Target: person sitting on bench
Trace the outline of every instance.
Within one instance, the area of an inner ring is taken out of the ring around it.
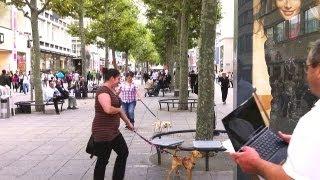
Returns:
[[[71,93],[67,90],[64,88],[62,81],[61,83],[61,80],[57,80],[56,83],[56,88],[60,93],[62,98],[64,99],[68,99],[68,105],[67,109],[79,109],[75,106],[77,106],[76,99],[74,95],[70,95]]]
[[[47,102],[53,102],[54,104],[55,109],[56,113],[56,114],[60,114],[58,106],[58,102],[64,98],[61,95],[61,94],[57,88],[56,89],[53,81],[49,81],[49,87],[44,88],[43,90],[44,100]]]

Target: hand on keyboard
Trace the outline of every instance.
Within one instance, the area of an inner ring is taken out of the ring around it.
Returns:
[[[284,141],[289,144],[291,139],[291,135],[282,133],[283,132],[279,131],[278,134],[280,138]]]

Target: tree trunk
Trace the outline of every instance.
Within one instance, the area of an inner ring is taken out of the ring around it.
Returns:
[[[129,53],[127,50],[125,53],[125,73],[128,73],[128,61]]]
[[[33,73],[31,70],[30,79],[30,85],[31,101],[34,101],[34,87],[33,89],[34,85],[34,78]],[[34,60],[34,50],[32,46],[30,49],[31,57],[30,59],[31,63],[31,67],[33,66],[32,63],[34,62],[33,58]],[[40,75],[41,77],[41,74]]]
[[[114,69],[118,69],[116,58],[115,53],[115,51],[116,50],[112,49],[112,63],[114,67]]]
[[[107,68],[108,70],[109,66],[109,54],[108,41],[108,37],[109,33],[108,28],[106,28],[105,43],[105,68]],[[107,0],[103,1],[105,2],[105,23],[107,26],[108,22],[108,18],[107,20],[108,12],[108,4]]]
[[[109,49],[107,44],[105,44],[105,68],[109,69]]]
[[[168,67],[169,65],[168,69],[168,73],[172,76],[170,77],[173,77],[173,73],[174,59],[174,44],[173,37],[171,37],[170,39],[169,37],[168,48],[168,63],[169,61]],[[173,83],[170,84],[170,89],[173,89]]]
[[[149,62],[147,60],[146,65],[146,72],[149,73]]]
[[[202,0],[201,30],[200,33],[199,50],[200,58],[198,64],[199,65],[198,70],[199,70],[198,75],[198,102],[197,113],[196,136],[196,140],[211,140],[213,137],[213,131],[215,128],[214,98],[214,61],[215,32],[217,20],[217,4],[216,0]]]
[[[86,80],[87,70],[87,63],[85,51],[85,41],[84,18],[84,0],[79,0],[80,2],[79,21],[80,36],[81,46],[81,57],[82,63],[81,61],[82,67],[82,75]]]
[[[181,27],[180,46],[181,51],[180,68],[180,78],[179,99],[179,105],[178,109],[183,110],[187,110],[188,108],[188,103],[187,105],[188,99],[188,17],[189,13],[188,12],[188,0],[183,0],[182,3]]]
[[[31,63],[32,67],[33,81],[35,89],[35,103],[38,104],[43,104],[43,95],[41,83],[40,66],[40,44],[39,40],[38,21],[38,11],[35,9],[31,9],[31,24],[33,43],[33,58]],[[39,112],[44,110],[44,106],[35,106],[36,111]],[[37,0],[31,0],[30,2],[33,7],[37,7]]]
[[[177,20],[177,34],[175,50],[175,68],[174,85],[175,86],[174,88],[175,90],[179,90],[180,86],[180,66],[181,52],[180,41],[181,25],[181,13],[179,13]]]

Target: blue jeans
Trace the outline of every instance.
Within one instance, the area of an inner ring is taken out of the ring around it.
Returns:
[[[134,102],[130,102],[128,103],[122,102],[122,107],[130,121],[134,126],[134,110],[136,105],[136,101],[132,101]]]
[[[23,91],[25,95],[29,90],[29,84],[27,83],[23,83]]]

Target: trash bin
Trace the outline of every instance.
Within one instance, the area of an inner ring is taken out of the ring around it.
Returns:
[[[1,109],[0,118],[9,118],[10,116],[10,104],[9,97],[5,97],[7,98],[1,98],[1,106],[0,104]]]
[[[20,108],[21,113],[30,114],[31,114],[31,103],[29,102],[19,102]]]

